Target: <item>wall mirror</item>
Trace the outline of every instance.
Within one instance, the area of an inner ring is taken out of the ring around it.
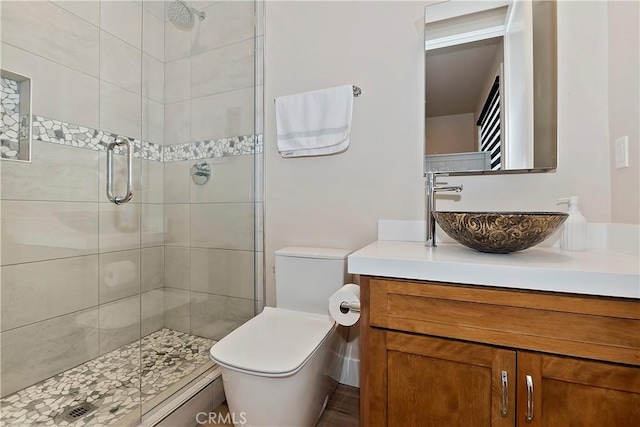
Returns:
[[[31,131],[32,127],[31,106],[31,88],[32,82],[31,78],[4,69],[0,69],[0,159],[5,160],[31,161]]]
[[[450,0],[426,6],[425,11],[425,129],[424,172],[446,172],[452,175],[542,172],[556,169],[557,163],[557,98],[556,1],[509,0],[503,1],[462,1]]]

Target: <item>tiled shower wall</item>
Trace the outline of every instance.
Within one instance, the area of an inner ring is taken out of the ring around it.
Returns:
[[[253,188],[255,155],[245,155],[210,159],[214,177],[204,186],[195,186],[189,176],[190,161],[165,163],[145,157],[134,159],[134,200],[118,207],[105,198],[105,151],[33,141],[33,163],[1,162],[2,251],[0,256],[2,284],[1,353],[2,396],[100,355],[165,326],[217,339],[253,314],[254,203]],[[208,11],[208,27],[180,33],[165,19],[163,2],[152,1],[2,2],[2,67],[33,78],[33,114],[157,144],[174,144],[257,133],[254,127],[254,97],[258,91],[243,73],[246,67],[254,75],[253,57],[240,61],[232,60],[224,67],[201,65],[193,68],[207,75],[174,74],[175,60],[202,61],[194,52],[213,55],[253,38],[253,2],[197,2]],[[116,157],[115,183],[123,184],[126,173],[122,159]],[[187,99],[180,99],[178,85],[187,84]],[[216,80],[216,88],[206,88],[206,80]],[[116,194],[123,193],[122,185],[116,185]]]
[[[254,193],[256,165],[261,163],[261,153],[254,156],[232,156],[208,160],[212,168],[212,178],[206,185],[196,185],[188,174],[194,160],[164,162],[165,238],[165,320],[167,327],[218,340],[254,315],[254,278],[257,273],[254,249],[260,246],[261,225],[254,220],[261,207],[260,200]],[[253,107],[262,103],[256,95],[262,92],[262,69],[254,67],[256,47],[259,52],[263,37],[254,30],[254,2],[227,1],[223,2],[195,2],[207,15],[204,21],[198,20],[190,33],[178,30],[169,22],[165,28],[165,103],[165,140],[174,143],[261,133],[260,123],[256,129],[255,117],[262,114]]]

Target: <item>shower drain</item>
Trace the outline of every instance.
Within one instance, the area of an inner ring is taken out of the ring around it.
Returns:
[[[73,407],[68,408],[68,409],[60,415],[62,419],[69,422],[73,422],[94,411],[97,407],[87,402],[78,405]]]

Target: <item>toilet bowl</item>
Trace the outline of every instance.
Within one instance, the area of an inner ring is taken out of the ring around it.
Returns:
[[[346,282],[346,258],[350,251],[343,250],[312,248],[284,248],[276,252],[276,284],[277,308],[266,307],[262,313],[247,322],[215,344],[211,349],[211,357],[222,369],[223,384],[230,414],[234,424],[244,426],[314,426],[337,384],[328,374],[343,345],[335,322],[328,314],[328,297]]]

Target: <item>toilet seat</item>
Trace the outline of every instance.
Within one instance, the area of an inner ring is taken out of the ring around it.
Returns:
[[[247,322],[215,344],[211,347],[210,356],[215,362],[230,369],[261,376],[272,377],[280,377],[292,375],[302,368],[307,360],[312,356],[337,325],[328,315],[324,315],[302,312],[278,308],[266,307],[262,313]]]

